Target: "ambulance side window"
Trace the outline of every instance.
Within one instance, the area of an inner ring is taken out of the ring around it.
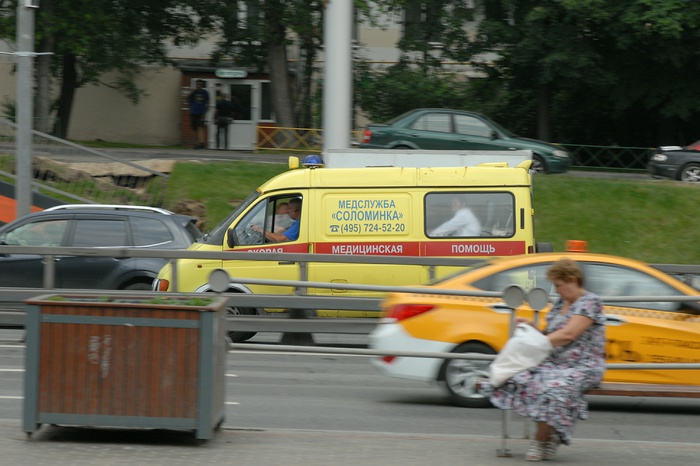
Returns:
[[[426,194],[424,203],[425,221],[425,235],[432,238],[445,237],[512,237],[515,233],[514,224],[514,216],[515,204],[513,194],[509,192],[439,192]]]
[[[257,203],[237,224],[233,230],[236,245],[241,246],[261,245],[265,243],[270,243],[281,242],[282,240],[276,240],[268,234],[266,239],[263,235],[262,230],[278,235],[282,235],[294,225],[295,221],[290,215],[289,211],[292,206],[301,199],[301,195],[295,194],[287,194],[287,195],[264,199]]]

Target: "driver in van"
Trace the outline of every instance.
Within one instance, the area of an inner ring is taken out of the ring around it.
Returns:
[[[286,242],[298,240],[300,224],[301,208],[302,203],[300,198],[296,198],[291,200],[290,201],[288,207],[288,216],[294,221],[290,227],[282,233],[277,233],[263,230],[259,225],[252,225],[252,229],[260,233],[264,233],[265,239],[270,242]]]
[[[274,218],[274,225],[273,232],[278,233],[282,233],[286,231],[295,221],[289,216],[289,205],[287,202],[283,202],[278,204]]]

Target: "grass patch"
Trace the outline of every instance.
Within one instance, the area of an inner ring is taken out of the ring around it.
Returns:
[[[700,202],[700,186],[669,181],[653,180],[616,180],[574,177],[567,175],[536,177],[534,189],[536,234],[539,241],[551,241],[556,250],[563,250],[567,239],[579,239],[588,241],[590,251],[630,257],[653,263],[673,263],[700,264],[700,251],[690,246],[700,227],[700,218],[697,214],[697,206]]]
[[[237,205],[266,180],[289,169],[286,164],[255,163],[236,161],[225,162],[202,163],[178,162],[170,175],[164,204],[166,208],[172,208],[179,201],[183,199],[189,199],[203,202],[206,207],[207,216],[204,230],[211,229],[230,212]]]
[[[588,178],[565,174],[535,177],[534,186],[536,236],[538,241],[552,242],[555,250],[563,250],[567,239],[588,240],[590,251],[625,256],[652,263],[700,264],[700,248],[692,247],[700,229],[700,217],[697,213],[700,202],[700,185],[663,180],[623,180]],[[179,200],[188,199],[204,202],[207,214],[204,230],[211,229],[241,201],[268,179],[287,170],[286,164],[229,161],[209,163],[181,162],[176,163],[166,188],[156,181],[147,191],[165,192],[163,206],[172,209]],[[14,157],[0,155],[0,169],[13,172]],[[85,186],[80,192],[97,194],[100,190],[97,186]],[[128,194],[124,193],[119,201],[104,198],[103,202],[129,202]]]

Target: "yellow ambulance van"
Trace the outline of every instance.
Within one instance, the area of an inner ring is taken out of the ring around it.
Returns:
[[[329,160],[326,166],[320,156],[308,156],[300,168],[297,158],[290,158],[290,170],[272,178],[261,186],[189,250],[379,256],[478,258],[515,255],[551,250],[551,244],[535,242],[529,151],[484,157],[456,155],[450,158],[443,153],[424,159],[425,153],[401,157],[394,150],[388,155],[364,151],[351,162],[347,152],[342,154],[324,153]],[[258,278],[277,280],[300,280],[299,264],[290,261],[220,260],[179,259],[176,289],[181,292],[211,292],[208,280],[212,270],[223,268],[232,277],[229,292],[279,294],[281,287],[235,283],[235,277]],[[307,271],[309,281],[395,286],[423,284],[429,281],[427,266],[390,264],[314,263],[311,258]],[[162,269],[153,285],[154,290],[172,291],[172,267],[168,265]],[[314,289],[309,293],[350,295],[347,290]],[[237,312],[248,314],[264,313],[265,310],[246,309]],[[353,312],[352,316],[365,317],[369,315]],[[295,293],[291,287],[283,292]]]

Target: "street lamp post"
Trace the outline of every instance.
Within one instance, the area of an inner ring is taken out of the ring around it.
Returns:
[[[34,23],[34,9],[38,7],[38,0],[22,0],[18,2],[17,17],[17,42],[18,46],[17,59],[17,79],[16,114],[18,123],[16,142],[16,187],[15,191],[16,205],[16,214],[18,218],[30,213],[31,207],[31,168],[32,146],[33,94]]]
[[[352,42],[353,2],[350,0],[326,1],[324,20],[324,59],[323,114],[324,150],[331,149],[346,149],[350,147],[352,107]]]

